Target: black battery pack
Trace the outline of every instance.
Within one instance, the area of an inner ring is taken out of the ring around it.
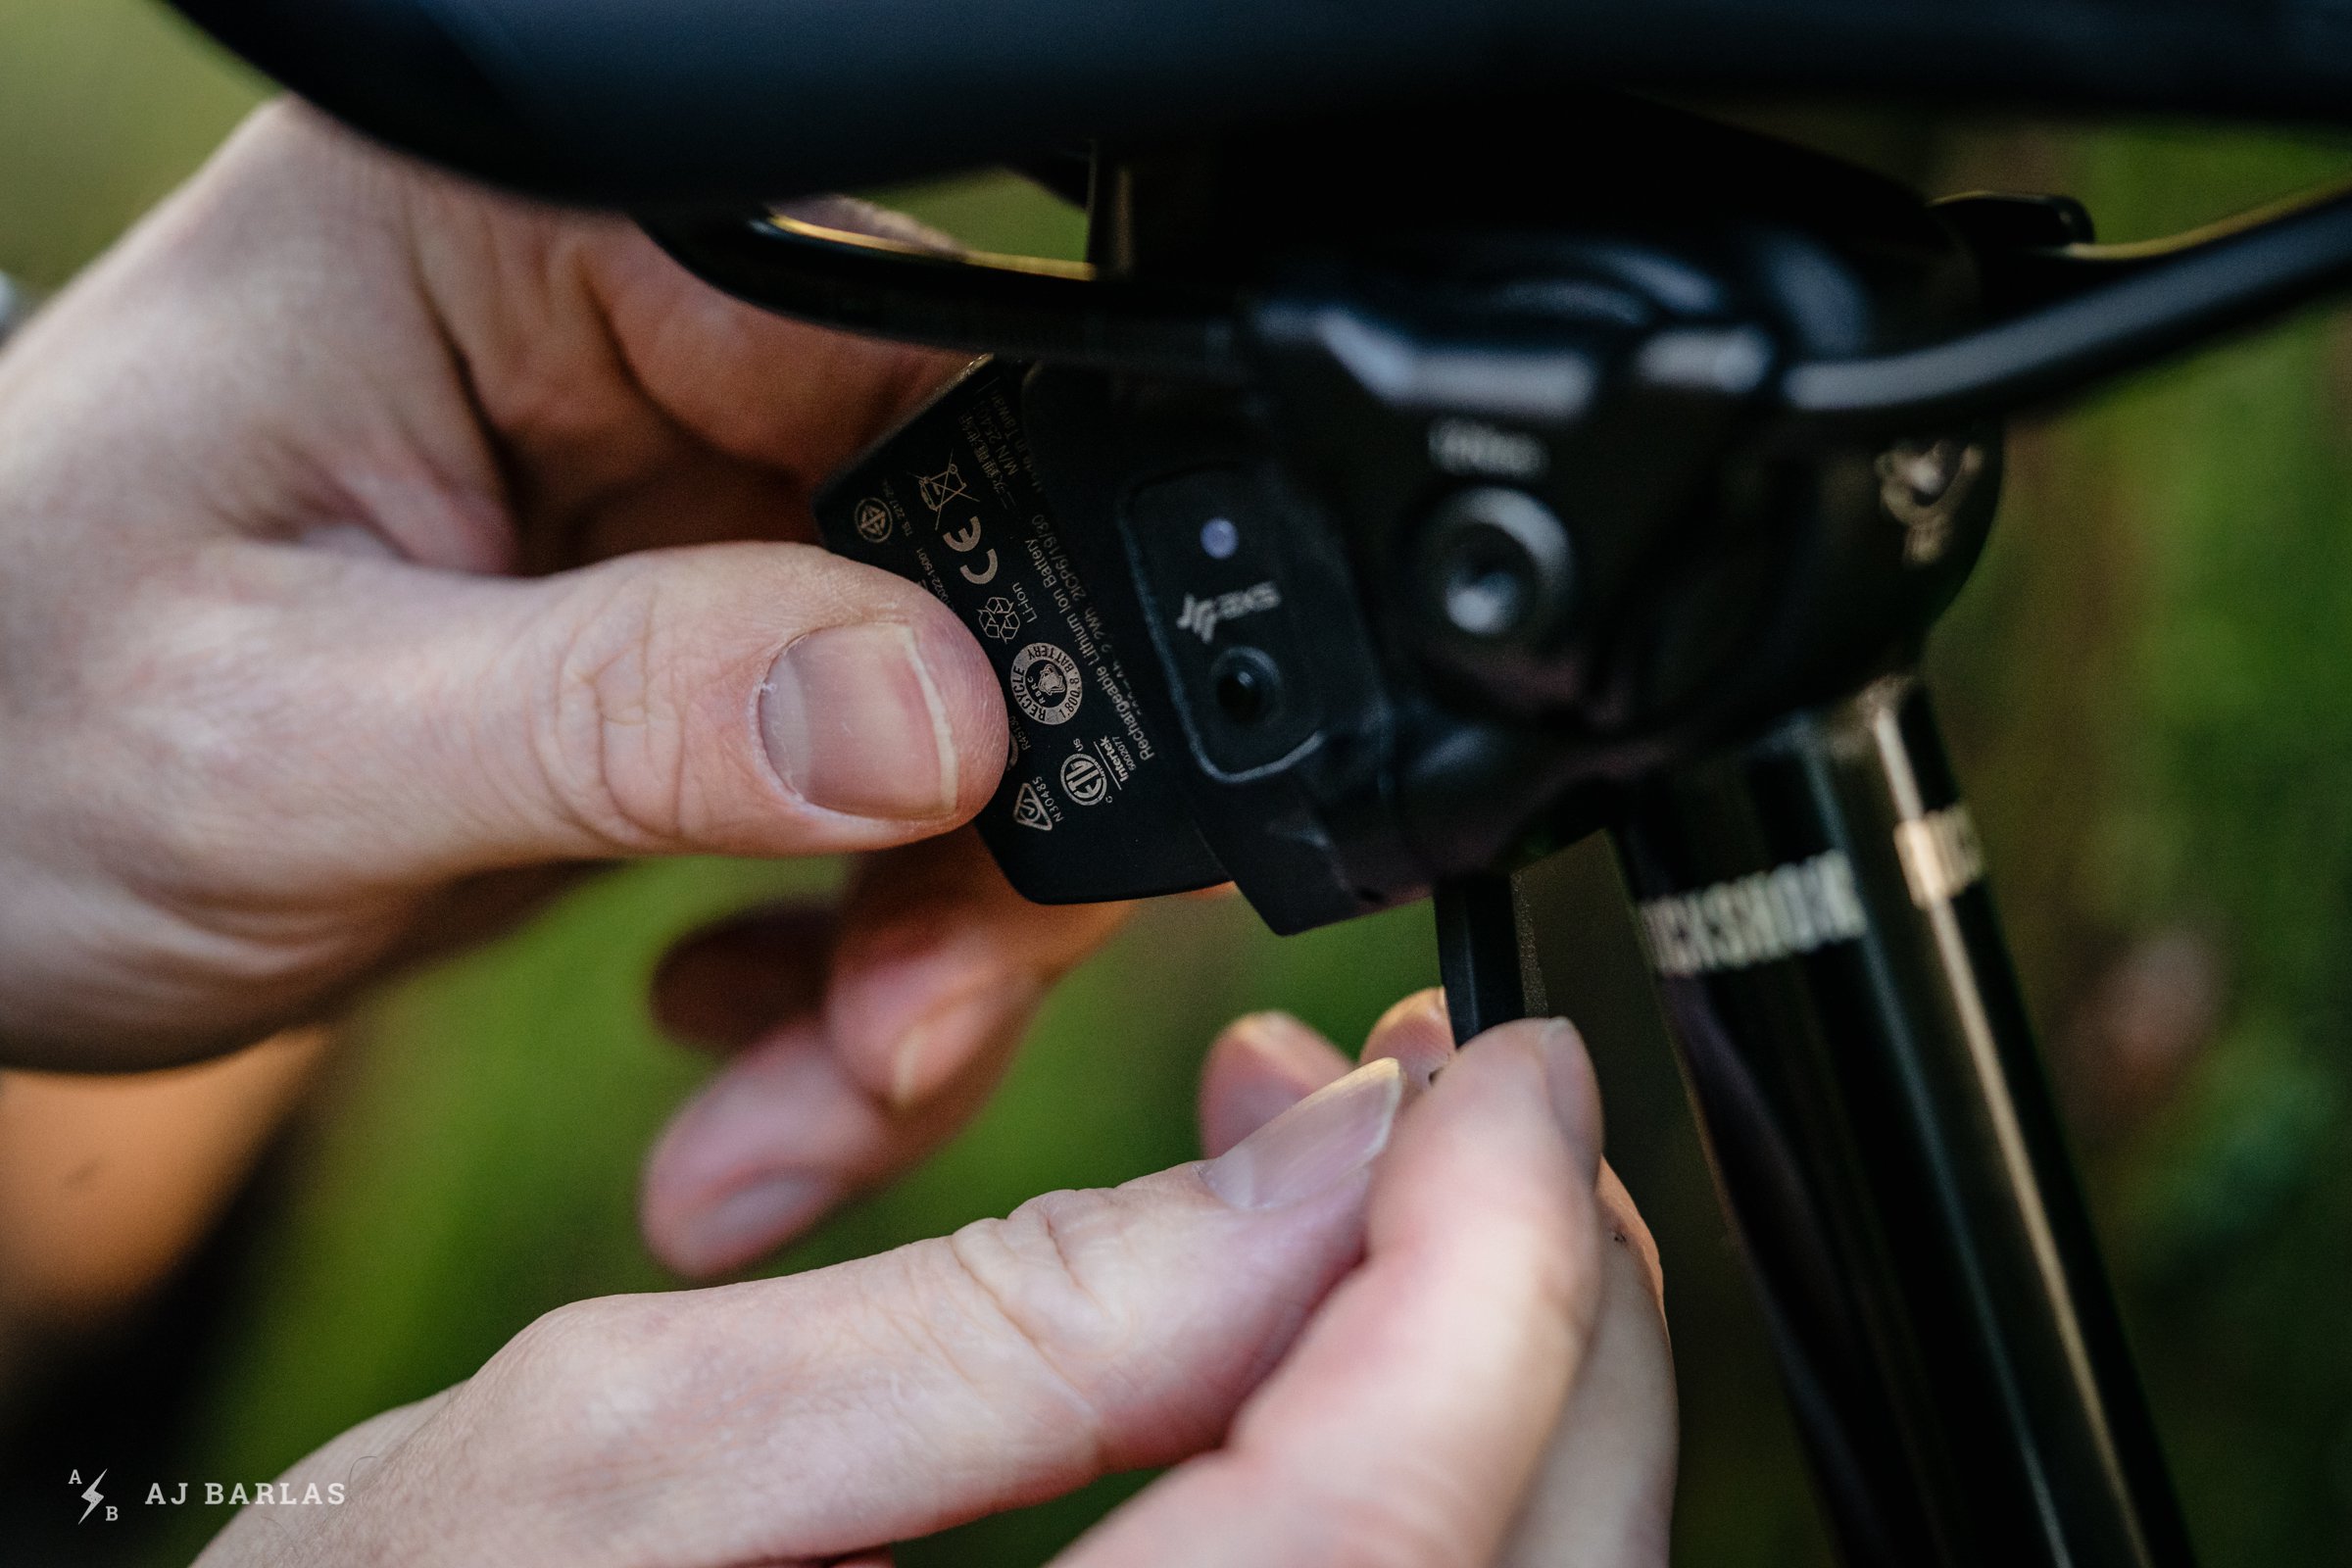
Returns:
[[[814,507],[823,540],[832,551],[921,584],[955,612],[988,654],[1004,685],[1012,743],[1001,788],[977,818],[977,828],[1013,887],[1035,903],[1059,904],[1150,897],[1214,885],[1227,878],[1186,810],[1172,757],[1148,721],[1094,599],[1071,565],[1032,463],[1019,413],[1022,367],[984,359],[823,488]]]

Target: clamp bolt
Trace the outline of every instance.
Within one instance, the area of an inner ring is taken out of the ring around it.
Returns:
[[[1549,632],[1564,615],[1574,584],[1574,549],[1566,527],[1551,510],[1524,491],[1499,487],[1479,487],[1454,494],[1438,509],[1425,531],[1418,562],[1423,589],[1440,622],[1454,635],[1483,643],[1533,642]]]

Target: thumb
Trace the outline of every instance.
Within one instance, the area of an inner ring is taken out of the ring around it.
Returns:
[[[256,547],[264,571],[295,579],[178,619],[214,648],[249,650],[213,677],[272,694],[268,703],[182,690],[175,705],[217,725],[179,784],[222,805],[205,842],[234,864],[342,888],[357,880],[415,886],[482,869],[548,859],[690,853],[776,856],[863,850],[938,834],[971,815],[992,794],[1007,749],[1006,722],[992,666],[952,613],[916,586],[808,546],[732,544],[642,553],[542,579],[488,579],[387,561]]]
[[[1376,1062],[1305,1101],[1213,1163],[1152,1175],[1113,1191],[1057,1193],[945,1239],[812,1273],[676,1296],[610,1298],[561,1310],[519,1338],[434,1413],[431,1438],[404,1444],[359,1483],[335,1528],[447,1548],[484,1519],[529,1519],[507,1561],[582,1568],[826,1560],[1059,1494],[1106,1473],[1170,1462],[1212,1444],[1328,1289],[1360,1254],[1369,1168],[1388,1141],[1405,1087],[1395,1061]]]
[[[1505,1568],[1662,1568],[1669,1562],[1678,1435],[1674,1372],[1665,1320],[1656,1243],[1614,1171],[1603,1163],[1596,1191],[1604,1236],[1597,1315],[1579,1374],[1498,1563]]]

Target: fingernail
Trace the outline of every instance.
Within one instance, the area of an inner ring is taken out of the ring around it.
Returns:
[[[732,1267],[751,1261],[803,1228],[835,1200],[838,1191],[828,1179],[805,1173],[785,1173],[753,1180],[714,1202],[686,1223],[673,1250],[679,1261],[699,1271]]]
[[[1402,1098],[1403,1078],[1397,1062],[1386,1058],[1367,1064],[1297,1104],[1203,1168],[1203,1179],[1231,1207],[1265,1210],[1305,1200],[1366,1166],[1386,1147]]]
[[[990,990],[945,1004],[919,1019],[897,1043],[892,1055],[890,1100],[894,1109],[906,1111],[940,1092],[971,1056],[977,1046],[1010,1017],[1033,1004],[1042,995],[1042,988],[1031,984]]]
[[[1566,1019],[1548,1019],[1539,1039],[1551,1108],[1567,1142],[1592,1174],[1597,1175],[1602,1140],[1599,1101],[1591,1063],[1580,1034]]]
[[[798,638],[777,658],[764,688],[760,714],[763,737],[772,764],[794,793],[813,807],[853,815],[895,820],[924,820],[952,812],[958,797],[957,760],[950,717],[913,628],[879,622],[822,628]]]
[[[1370,1038],[1382,1054],[1397,1058],[1406,1076],[1406,1104],[1433,1085],[1446,1063],[1455,1054],[1451,1025],[1442,991],[1432,989],[1409,996],[1390,1007],[1375,1025]]]
[[[1285,1012],[1260,1012],[1243,1016],[1229,1025],[1224,1038],[1224,1065],[1212,1099],[1203,1102],[1202,1137],[1209,1148],[1229,1151],[1335,1079],[1335,1052],[1319,1033]]]
[[[1330,1070],[1325,1064],[1332,1051],[1322,1035],[1290,1013],[1277,1010],[1264,1010],[1238,1017],[1229,1028],[1233,1034],[1243,1037],[1254,1052],[1283,1067],[1323,1076]]]

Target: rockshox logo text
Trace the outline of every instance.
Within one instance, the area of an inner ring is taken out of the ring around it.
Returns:
[[[1641,905],[1642,925],[1655,970],[1664,977],[1684,978],[1798,956],[1835,943],[1859,939],[1868,925],[1856,887],[1852,865],[1841,851],[1833,850],[1801,861],[1690,893],[1651,900]]]
[[[1895,843],[1913,904],[1924,910],[1955,897],[1984,877],[1984,861],[1981,839],[1965,805],[1957,805],[1897,825]]]

